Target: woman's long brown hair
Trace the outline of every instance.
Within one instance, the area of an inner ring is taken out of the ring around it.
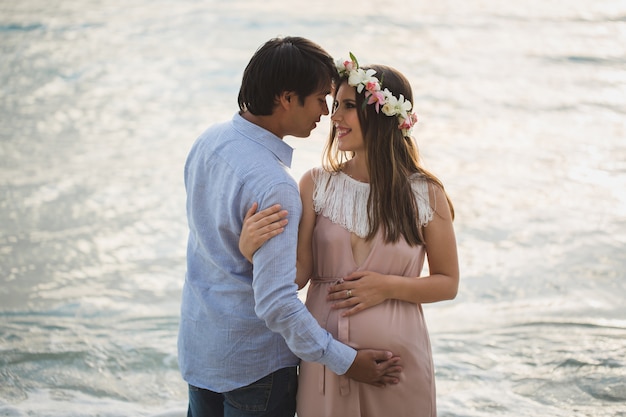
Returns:
[[[387,116],[381,111],[376,113],[375,106],[366,104],[364,94],[356,93],[356,102],[358,115],[363,135],[370,181],[370,192],[367,209],[369,222],[369,232],[365,240],[371,240],[382,226],[384,240],[388,243],[397,242],[401,236],[412,246],[424,244],[422,229],[419,224],[418,206],[411,186],[410,177],[415,174],[420,174],[431,184],[435,185],[444,192],[444,187],[440,180],[421,165],[417,145],[412,137],[404,137],[402,130],[398,128],[398,118]],[[375,69],[377,78],[381,79],[382,88],[388,88],[397,98],[401,94],[414,104],[410,82],[400,73],[391,67],[379,65],[373,65],[362,69]],[[336,142],[336,131],[333,125],[324,152],[323,167],[330,172],[340,172],[342,165],[354,155],[338,150]],[[451,201],[445,194],[453,217],[454,213]],[[347,83],[347,78],[343,77],[339,83]]]

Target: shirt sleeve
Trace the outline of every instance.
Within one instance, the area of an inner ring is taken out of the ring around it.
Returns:
[[[298,228],[302,210],[300,197],[295,184],[282,183],[271,187],[259,202],[259,209],[278,203],[288,211],[288,223],[284,232],[269,240],[253,256],[253,287],[255,303],[255,311],[258,317],[264,320],[269,329],[282,335],[291,351],[297,356],[304,360],[323,364],[337,374],[345,374],[356,357],[356,350],[334,339],[331,334],[320,326],[302,302],[298,299],[295,281]]]

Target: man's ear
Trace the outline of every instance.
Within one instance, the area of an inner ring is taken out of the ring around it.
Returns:
[[[279,95],[278,99],[279,105],[286,109],[287,109],[293,104],[296,97],[295,93],[292,91],[284,91]]]

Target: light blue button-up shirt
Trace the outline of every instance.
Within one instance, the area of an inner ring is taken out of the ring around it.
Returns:
[[[299,358],[322,363],[338,374],[345,373],[357,355],[355,350],[333,339],[327,331],[321,328],[297,296],[297,287],[295,283],[296,265],[297,229],[302,210],[297,184],[289,172],[293,149],[280,138],[236,114],[230,122],[215,125],[204,132],[193,145],[185,166],[185,185],[187,192],[187,213],[190,232],[188,238],[186,278],[183,289],[178,345],[179,365],[183,377],[189,384],[217,392],[226,392],[249,384],[281,368],[298,365]],[[238,241],[245,212],[255,201],[262,209],[279,202],[289,213],[289,222],[284,232],[265,243],[254,255],[254,267],[240,254]]]

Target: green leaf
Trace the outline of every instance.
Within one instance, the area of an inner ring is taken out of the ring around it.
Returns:
[[[358,62],[356,58],[351,51],[350,53],[349,51],[349,55],[352,61],[356,64],[356,68],[359,68],[359,66]]]

